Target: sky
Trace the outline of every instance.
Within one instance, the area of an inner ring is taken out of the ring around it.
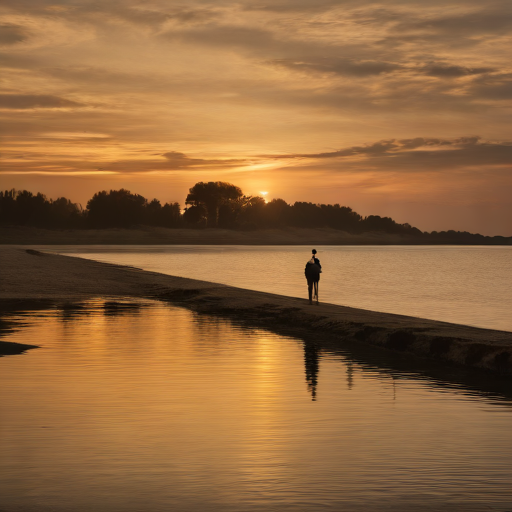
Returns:
[[[39,191],[54,199],[64,196],[84,206],[96,191],[123,188],[163,202],[184,202],[189,188],[199,181],[227,181],[240,187],[249,196],[268,191],[267,199],[281,198],[288,202],[303,201],[347,205],[360,214],[388,216],[426,231],[451,229],[493,235],[512,236],[512,139],[511,120],[512,80],[512,1],[392,0],[377,2],[342,0],[208,0],[168,1],[3,0],[0,9],[0,101],[1,127],[0,188]]]

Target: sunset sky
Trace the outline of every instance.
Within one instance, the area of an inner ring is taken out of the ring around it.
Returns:
[[[63,195],[84,205],[94,192],[125,187],[148,198],[184,203],[187,190],[198,181],[227,181],[238,185],[248,195],[268,191],[267,199],[339,203],[365,215],[389,216],[424,230],[465,230],[490,235],[512,235],[512,140],[511,117],[512,81],[512,1],[392,0],[376,2],[333,0],[190,0],[184,3],[168,1],[3,0],[0,12],[1,77],[1,188],[29,189],[55,199]]]

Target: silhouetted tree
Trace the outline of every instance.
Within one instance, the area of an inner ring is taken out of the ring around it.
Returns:
[[[224,182],[198,182],[189,191],[185,203],[191,206],[198,206],[203,205],[206,209],[207,223],[207,227],[217,227],[218,223],[219,209],[222,205],[238,199],[243,196],[241,189],[234,185]]]
[[[144,216],[143,223],[149,225],[158,226],[162,224],[162,207],[160,201],[154,198],[152,201],[146,203],[144,210]]]
[[[308,202],[295,202],[290,209],[290,223],[295,226],[300,227],[307,227],[316,228],[323,227],[327,224],[324,213],[318,205]]]
[[[259,196],[244,196],[244,200],[242,206],[239,216],[239,226],[245,229],[256,229],[262,225],[263,221],[264,212],[266,205],[265,200]]]
[[[180,205],[177,201],[173,203],[167,203],[162,207],[161,214],[161,226],[166,227],[173,228],[181,225],[181,210]]]
[[[0,192],[0,220],[4,223],[10,223],[17,224],[16,211],[16,189],[11,189]]]
[[[0,218],[3,223],[8,223],[22,225],[44,227],[78,227],[82,225],[83,217],[83,213],[80,207],[64,197],[59,198],[55,201],[47,199],[43,194],[39,193],[35,195],[31,192],[24,190],[20,191],[11,190],[0,192]]]
[[[68,199],[64,197],[61,197],[53,201],[50,201],[50,225],[54,227],[66,228],[83,227],[84,223],[84,213],[80,205],[73,203]]]
[[[266,227],[282,227],[288,224],[290,206],[283,199],[277,198],[267,203],[264,210],[263,215],[263,225]]]
[[[348,207],[343,207],[338,204],[330,205],[325,205],[320,205],[327,226],[333,228],[353,233],[357,231],[362,218],[361,216]]]
[[[188,224],[198,227],[206,227],[207,214],[206,207],[201,204],[196,205],[192,205],[185,209],[183,216],[184,221]]]
[[[144,197],[137,194],[132,194],[127,190],[122,189],[118,190],[110,190],[110,192],[103,191],[96,193],[93,197],[87,204],[88,222],[90,226],[102,228],[109,227],[129,227],[135,224],[139,224],[143,222],[147,201]]]

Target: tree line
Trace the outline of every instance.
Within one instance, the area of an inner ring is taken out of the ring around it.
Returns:
[[[295,227],[302,228],[332,228],[354,234],[373,232],[406,235],[414,237],[429,237],[435,240],[458,243],[482,243],[490,237],[455,231],[424,233],[407,223],[399,224],[390,218],[373,215],[363,217],[346,206],[300,202],[289,204],[281,198],[267,202],[260,196],[246,196],[239,187],[226,182],[198,182],[190,189],[185,201],[184,210],[177,201],[163,204],[157,199],[150,200],[124,189],[97,192],[87,203],[86,208],[64,197],[53,200],[40,193],[34,194],[28,191],[7,190],[0,193],[0,222],[4,224],[52,228],[129,228],[139,225],[157,226],[172,228],[218,228],[248,230]]]
[[[179,203],[167,203],[163,205],[156,199],[149,201],[142,196],[123,189],[98,192],[89,200],[85,209],[79,204],[75,203],[64,197],[53,200],[40,193],[34,194],[26,190],[18,191],[13,189],[0,192],[0,223],[5,224],[29,226],[44,228],[109,228],[113,227],[128,228],[137,225],[146,225],[168,227],[180,227],[182,219]]]

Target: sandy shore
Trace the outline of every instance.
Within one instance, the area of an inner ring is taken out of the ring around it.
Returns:
[[[292,298],[206,282],[176,277],[72,257],[41,253],[20,247],[2,246],[0,250],[0,311],[30,309],[45,302],[63,305],[97,296],[116,296],[149,298],[176,303],[198,312],[224,316],[249,326],[265,327],[275,331],[284,329],[299,336],[305,333],[325,334],[340,344],[355,340],[405,354],[409,353],[436,360],[483,369],[502,374],[512,374],[512,333],[468,327],[429,320],[369,311],[328,304],[310,305],[306,299]]]

